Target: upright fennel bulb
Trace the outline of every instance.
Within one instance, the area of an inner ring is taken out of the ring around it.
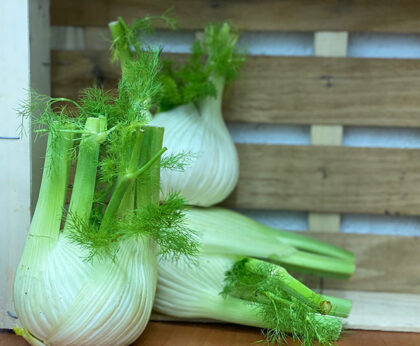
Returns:
[[[210,206],[222,201],[227,197],[237,184],[239,173],[239,162],[235,146],[224,122],[221,110],[224,81],[224,77],[215,77],[211,79],[216,87],[217,93],[216,97],[207,96],[201,101],[178,106],[169,111],[159,113],[152,119],[151,124],[165,128],[167,135],[164,140],[164,145],[168,147],[168,152],[173,155],[185,153],[192,153],[194,157],[190,164],[182,171],[162,170],[162,198],[165,199],[168,194],[178,191],[183,195],[189,204],[201,206]]]
[[[159,206],[159,186],[160,158],[163,153],[163,128],[146,127],[149,109],[161,87],[155,76],[159,66],[158,51],[149,51],[127,66],[120,81],[118,98],[97,89],[86,90],[80,103],[64,99],[40,99],[47,102],[39,121],[49,133],[46,157],[40,194],[23,254],[16,273],[14,291],[16,312],[22,327],[15,330],[33,345],[129,345],[142,333],[150,316],[157,278],[157,252],[193,255],[196,246],[182,222],[182,199],[173,195]],[[71,159],[76,153],[77,165],[68,212],[64,213],[64,209]],[[59,101],[67,101],[76,106],[76,114],[63,106],[56,114],[52,106]],[[142,75],[143,83],[133,83],[133,76]],[[34,102],[26,111],[33,113]],[[64,228],[59,229],[64,214]]]
[[[192,53],[187,63],[176,68],[172,62],[166,61],[160,77],[164,87],[158,114],[153,117],[151,125],[165,128],[164,146],[168,147],[168,153],[175,155],[192,155],[193,159],[187,167],[181,171],[162,171],[162,200],[171,193],[178,192],[186,199],[187,204],[202,206],[211,206],[225,199],[233,190],[238,180],[239,165],[237,152],[222,116],[222,99],[225,84],[232,82],[245,58],[234,50],[239,35],[227,24],[207,24],[202,42],[196,41],[192,47]],[[138,33],[137,28],[145,27],[136,22],[132,27],[125,26],[126,30],[118,35],[113,32],[114,44],[126,42],[118,47],[120,60],[130,60],[133,54],[128,47],[135,44],[135,38]]]
[[[339,338],[342,326],[341,320],[327,315],[346,317],[351,309],[351,302],[343,299],[318,295],[289,275],[282,267],[263,261],[235,256],[203,253],[199,256],[198,265],[194,265],[185,260],[176,262],[164,259],[159,261],[159,277],[154,309],[160,313],[179,318],[210,319],[258,327],[265,329],[266,342],[282,342],[287,334],[300,339],[304,345],[312,345],[314,341],[330,345]]]
[[[14,292],[16,313],[25,331],[21,333],[32,345],[127,345],[138,337],[147,324],[154,295],[156,272],[156,259],[157,251],[148,238],[122,241],[116,260],[96,258],[89,262],[84,261],[87,253],[80,245],[73,242],[69,234],[73,225],[70,217],[67,218],[64,230],[60,233],[60,222],[64,204],[70,158],[69,154],[72,143],[71,136],[63,134],[61,138],[56,139],[51,136],[48,146],[47,158],[39,200],[25,247],[16,275]],[[99,151],[99,141],[89,134],[92,143],[82,142],[85,147],[80,150],[79,159],[80,164],[77,173],[70,212],[86,221],[90,213],[95,177]],[[90,118],[86,131],[92,131],[99,119]],[[103,129],[95,134],[98,139],[101,135]]]
[[[164,70],[162,78],[166,87],[161,103],[162,112],[158,113],[153,119],[151,124],[164,127],[167,135],[164,140],[164,144],[175,154],[185,153],[195,153],[195,158],[183,172],[170,171],[164,171],[162,175],[162,194],[163,198],[173,191],[179,191],[186,199],[188,204],[200,206],[211,206],[224,200],[232,191],[237,183],[239,174],[239,165],[237,152],[223,119],[222,110],[222,104],[224,85],[233,81],[244,58],[234,51],[238,36],[227,23],[206,25],[203,42],[197,42],[193,45],[191,58],[187,64],[175,72],[170,69]],[[205,64],[200,63],[205,57]]]

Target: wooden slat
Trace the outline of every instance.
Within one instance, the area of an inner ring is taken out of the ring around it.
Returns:
[[[418,215],[420,208],[420,149],[399,149],[305,146],[285,146],[246,144],[238,144],[240,167],[240,179],[237,187],[224,204],[231,207],[255,209],[280,209],[325,212],[333,212]]]
[[[343,125],[420,127],[420,98],[417,93],[420,88],[420,60],[364,59],[343,58],[291,57],[248,57],[241,77],[227,92],[224,104],[224,116],[227,121],[262,123],[299,124],[322,124]],[[91,86],[96,81],[103,83],[106,88],[115,87],[120,71],[118,64],[110,65],[108,51],[52,51],[52,94],[56,96],[77,97],[80,88]],[[170,55],[181,59],[180,55]]]
[[[332,290],[326,290],[324,293],[331,296],[335,296],[350,299],[353,303],[350,315],[344,322],[344,328],[372,330],[414,332],[420,332],[420,315],[418,312],[420,308],[420,295],[416,294],[385,293],[379,292],[342,291]]]
[[[202,28],[205,23],[211,21],[230,20],[241,29],[250,30],[324,31],[410,32],[420,32],[420,24],[418,18],[420,11],[420,4],[417,0],[388,1],[374,0],[367,2],[363,0],[350,1],[340,1],[332,0],[322,1],[300,0],[284,0],[280,1],[272,0],[253,1],[241,0],[234,1],[224,0],[179,0],[175,2],[167,0],[156,1],[150,0],[53,0],[51,4],[51,21],[53,25],[104,26],[110,21],[115,20],[118,16],[122,16],[129,22],[147,14],[160,15],[169,8],[173,8],[176,16],[182,28],[195,29]]]
[[[51,51],[52,64],[51,75],[51,92],[53,97],[61,96],[73,99],[78,99],[80,91],[84,88],[90,87],[96,84],[107,89],[115,88],[121,73],[120,66],[116,63],[111,65],[109,52],[104,51]]]
[[[234,84],[225,103],[225,112],[228,120],[233,121],[272,123],[315,124],[322,125],[401,126],[416,127],[420,126],[420,99],[413,89],[420,87],[420,60],[371,59],[308,57],[260,57],[249,57],[240,79]]]
[[[420,244],[420,237],[414,237],[379,235],[367,234],[355,234],[339,233],[335,234],[307,232],[306,235],[325,241],[352,251],[355,255],[356,272],[350,280],[342,280],[324,279],[323,288],[328,289],[336,289],[348,291],[369,291],[420,294],[420,273],[419,269],[420,257],[420,251],[418,251]],[[305,282],[312,287],[319,288],[317,278],[312,278],[308,276]]]

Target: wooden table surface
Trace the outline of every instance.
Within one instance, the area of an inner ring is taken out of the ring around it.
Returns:
[[[158,322],[150,322],[144,333],[132,346],[212,346],[227,345],[231,346],[250,345],[261,339],[261,335],[258,329],[248,327],[229,325],[213,324],[178,323]],[[396,346],[412,346],[420,345],[420,333],[405,333],[387,332],[369,331],[351,330],[344,333],[341,340],[337,344],[340,346],[373,346],[377,345]],[[28,346],[25,340],[11,333],[2,332],[0,335],[0,346]],[[295,343],[289,342],[288,345],[299,345],[299,343]]]

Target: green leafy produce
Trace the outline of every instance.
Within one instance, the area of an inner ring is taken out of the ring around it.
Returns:
[[[200,243],[200,253],[197,266],[186,260],[175,262],[168,259],[159,260],[159,277],[154,309],[162,313],[179,318],[212,319],[264,328],[265,341],[280,343],[289,335],[302,341],[304,345],[310,345],[317,340],[323,344],[329,344],[338,339],[342,328],[342,320],[328,316],[347,317],[351,308],[351,302],[343,299],[318,295],[289,275],[285,268],[302,273],[308,273],[323,277],[347,278],[353,274],[355,268],[353,254],[340,248],[298,234],[277,230],[260,224],[234,211],[221,208],[195,208],[186,209],[186,227],[196,230]]]
[[[285,269],[277,265],[259,260],[230,255],[201,253],[197,266],[187,261],[160,260],[158,286],[154,306],[155,311],[179,318],[218,320],[263,328],[265,339],[268,343],[282,343],[289,335],[302,341],[303,345],[312,345],[316,340],[325,345],[330,345],[339,338],[342,328],[341,319],[332,316],[346,317],[351,309],[351,302],[343,299],[318,295],[289,275]]]
[[[322,277],[330,277],[340,279],[347,279],[354,273],[355,267],[353,254],[343,249],[300,234],[278,230],[261,224],[237,212],[219,207],[205,208],[195,208],[186,209],[186,223],[189,228],[196,230],[200,241],[200,250],[205,253],[212,254],[227,254],[262,258],[281,265],[289,270],[316,275]]]
[[[162,175],[162,199],[166,199],[171,192],[178,191],[190,205],[210,206],[221,201],[227,197],[237,183],[239,170],[237,152],[222,117],[222,102],[224,86],[230,83],[237,77],[240,67],[244,61],[244,55],[239,53],[236,47],[238,33],[227,23],[208,24],[205,29],[203,39],[194,42],[187,63],[177,64],[169,60],[165,60],[159,78],[163,86],[162,94],[156,107],[158,111],[151,121],[151,125],[165,127],[164,145],[168,147],[168,152],[172,155],[193,154],[196,158],[183,170],[163,170]],[[136,22],[131,26],[126,25],[120,18],[118,24],[124,29],[116,29],[116,23],[111,23],[110,27],[114,41],[113,45],[114,55],[122,64],[135,58],[138,53],[136,28],[143,26]]]
[[[163,128],[146,126],[150,117],[150,109],[155,103],[162,86],[159,80],[159,50],[140,50],[137,59],[126,62],[116,98],[96,88],[85,90],[79,103],[61,98],[48,98],[34,94],[22,113],[28,116],[41,112],[39,120],[32,119],[39,132],[49,132],[40,194],[22,257],[16,273],[14,289],[15,308],[21,327],[15,331],[33,345],[129,345],[140,335],[148,322],[154,298],[157,276],[157,256],[159,252],[165,257],[195,256],[197,249],[194,235],[183,223],[183,198],[173,194],[159,205],[160,159],[166,148],[162,148]],[[68,211],[64,209],[72,161],[77,163]]]

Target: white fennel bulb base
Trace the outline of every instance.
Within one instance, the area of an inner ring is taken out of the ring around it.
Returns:
[[[27,341],[33,345],[128,345],[137,339],[146,326],[150,316],[157,278],[156,255],[152,241],[146,238],[123,243],[117,260],[84,262],[78,246],[69,242],[64,236],[57,240],[35,236],[29,237],[16,275],[14,295],[20,298],[15,300],[16,311],[23,328],[32,337],[26,337]],[[41,248],[43,255],[38,256]]]
[[[167,315],[185,318],[204,318],[252,326],[263,327],[266,325],[263,320],[248,303],[240,299],[233,297],[222,297],[221,293],[224,287],[224,282],[225,272],[230,269],[238,258],[234,256],[214,256],[201,255],[197,264],[193,264],[182,260],[175,262],[161,258],[159,260],[159,273],[157,290],[154,305],[154,310]]]
[[[197,103],[191,103],[179,106],[171,110],[157,114],[152,120],[151,125],[165,128],[164,146],[168,148],[168,154],[191,154],[193,158],[190,163],[183,171],[163,170],[161,177],[161,199],[165,200],[170,193],[179,192],[185,199],[188,204],[207,207],[222,201],[231,193],[237,183],[239,174],[239,164],[237,152],[229,132],[224,122],[221,110],[221,104],[224,82],[222,77],[212,79],[216,87],[217,93],[216,98],[209,96]]]

